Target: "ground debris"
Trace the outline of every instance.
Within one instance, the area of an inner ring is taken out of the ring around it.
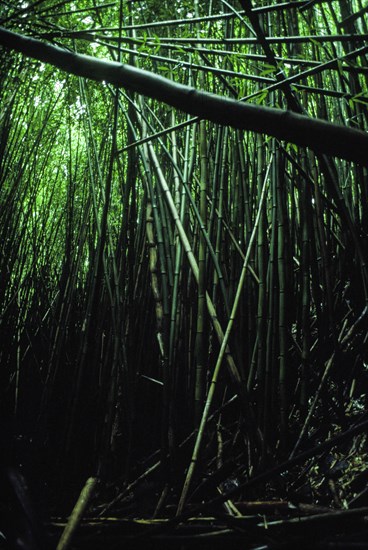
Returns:
[[[335,548],[368,549],[368,504],[367,431],[368,421],[365,416],[347,425],[344,430],[332,424],[325,440],[316,439],[310,447],[278,463],[250,475],[240,467],[242,456],[238,455],[227,461],[211,463],[203,468],[182,513],[177,514],[182,478],[171,485],[160,482],[160,462],[156,453],[144,463],[144,467],[130,483],[113,488],[100,481],[95,494],[73,537],[71,549],[123,548],[135,550],[142,547],[168,549],[179,547],[184,550],[193,548],[210,549],[223,548],[224,544],[231,544],[234,549],[250,550],[305,549],[330,549]],[[49,525],[52,540],[59,541],[69,518],[54,516]]]

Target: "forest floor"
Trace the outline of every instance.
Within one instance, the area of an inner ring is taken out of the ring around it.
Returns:
[[[177,494],[171,490],[158,491],[154,483],[150,482],[151,468],[127,487],[115,491],[114,497],[102,502],[104,491],[90,479],[83,490],[73,512],[69,517],[54,517],[48,526],[52,540],[58,541],[63,533],[65,541],[57,547],[63,550],[65,542],[75,549],[90,548],[123,549],[215,549],[230,544],[233,550],[319,549],[368,549],[368,420],[365,414],[352,414],[351,422],[343,432],[339,426],[331,426],[327,432],[319,430],[312,447],[248,480],[241,479],[228,473],[226,479],[212,476],[212,484],[207,478],[205,485],[216,489],[210,501],[198,497],[190,499],[182,514],[176,515]]]

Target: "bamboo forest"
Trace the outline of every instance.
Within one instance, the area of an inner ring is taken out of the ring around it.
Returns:
[[[364,0],[1,0],[0,15],[0,549],[219,549],[230,543],[234,550],[321,549],[368,549],[368,3]]]

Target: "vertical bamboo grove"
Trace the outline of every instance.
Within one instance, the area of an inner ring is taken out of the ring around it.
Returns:
[[[352,399],[360,396],[359,380],[366,367],[365,339],[367,288],[367,169],[344,161],[331,159],[271,138],[199,121],[151,100],[65,74],[13,53],[1,51],[0,226],[2,247],[0,289],[1,313],[1,414],[19,437],[8,452],[19,458],[32,449],[61,479],[97,472],[102,478],[127,484],[156,464],[163,501],[171,495],[181,511],[201,475],[237,455],[247,465],[246,476],[295,450],[313,422],[341,423]],[[77,4],[83,16],[64,9],[70,2],[2,8],[1,24],[84,53],[119,59],[215,93],[297,111],[366,130],[367,123],[367,64],[359,35],[367,32],[364,17],[349,21],[360,2],[322,4],[261,2],[244,1],[230,9],[220,2],[187,4],[146,2],[141,12],[136,4],[122,1],[99,9],[86,1]],[[325,58],[337,60],[326,69],[323,65]],[[227,445],[220,446],[222,432],[227,434]],[[274,45],[272,32],[284,38]],[[355,36],[346,42],[341,36],[347,32]]]

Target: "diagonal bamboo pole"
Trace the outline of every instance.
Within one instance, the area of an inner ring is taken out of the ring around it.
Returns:
[[[284,110],[238,102],[234,100],[198,90],[192,87],[173,82],[163,77],[129,65],[99,59],[86,55],[77,54],[32,38],[18,34],[0,27],[0,45],[20,52],[27,56],[55,66],[69,73],[99,81],[105,81],[166,103],[187,113],[198,116],[216,123],[240,129],[263,133],[303,146],[309,147],[317,152],[338,157],[368,166],[368,133]]]
[[[224,335],[212,378],[211,383],[205,405],[200,424],[191,460],[186,477],[180,499],[177,511],[177,515],[181,514],[183,509],[195,468],[204,433],[205,426],[207,422],[210,408],[213,399],[218,377],[223,360],[226,355],[226,351],[230,335],[236,315],[247,271],[247,266],[255,237],[266,193],[266,186],[270,169],[272,162],[272,157],[271,157],[264,180],[255,221],[244,260],[242,269],[232,309],[227,327]]]

